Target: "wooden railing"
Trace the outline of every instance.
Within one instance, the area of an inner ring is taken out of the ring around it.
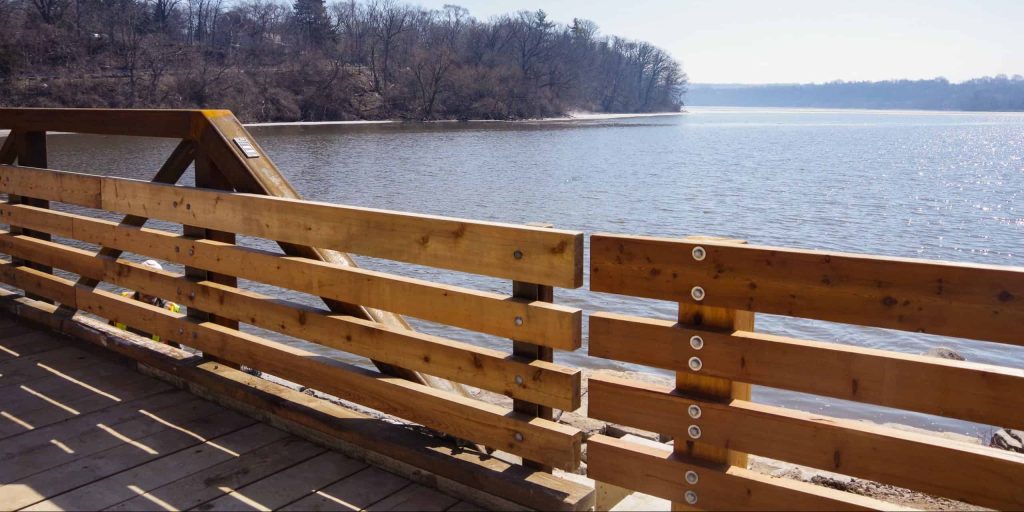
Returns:
[[[792,480],[771,478],[746,469],[748,453],[999,509],[1024,508],[1024,457],[979,445],[750,402],[749,385],[754,384],[1014,428],[1024,428],[1024,370],[754,333],[752,311],[1020,345],[1024,345],[1024,269],[749,246],[740,242],[708,239],[667,239],[596,234],[591,237],[591,290],[678,302],[681,311],[677,322],[602,312],[590,316],[589,355],[676,371],[675,388],[604,377],[589,378],[589,415],[595,418],[671,436],[675,444],[653,447],[601,435],[588,439],[588,473],[598,481],[663,497],[681,509],[891,509],[893,505],[849,493]]]
[[[552,479],[551,468],[576,469],[580,464],[581,431],[552,421],[552,409],[575,410],[581,403],[580,370],[553,363],[553,352],[581,347],[581,310],[553,304],[554,287],[582,286],[582,233],[538,225],[522,226],[410,214],[303,201],[234,117],[223,111],[104,111],[0,109],[0,129],[13,129],[0,150],[0,221],[11,229],[0,232],[0,282],[57,305],[56,315],[85,311],[199,350],[220,363],[246,366],[522,458],[521,478]],[[664,497],[682,509],[888,509],[892,504],[804,482],[769,477],[746,468],[749,453],[995,508],[1024,508],[1024,464],[1019,456],[972,444],[751,402],[751,384],[1013,428],[1024,428],[1024,370],[756,333],[755,312],[1024,345],[1024,269],[969,265],[749,246],[740,241],[705,238],[671,239],[594,234],[591,241],[591,288],[596,291],[671,301],[680,307],[675,321],[599,312],[590,316],[589,355],[676,371],[675,386],[658,386],[598,375],[589,379],[590,417],[668,435],[674,444],[643,445],[598,434],[588,440],[588,473],[599,482]],[[172,137],[183,139],[151,182],[48,170],[45,131]],[[511,294],[500,294],[358,268],[346,252],[510,280]],[[401,315],[511,339],[511,353],[412,331]],[[241,329],[246,324],[372,359],[379,371],[371,371]],[[586,508],[590,503],[573,490],[540,496],[532,486],[512,501],[540,508]],[[321,297],[326,310],[239,287],[240,279]],[[188,314],[172,312],[96,287],[103,282],[177,302]],[[277,242],[282,254],[234,245],[236,234]],[[511,409],[476,399],[462,384],[513,398]],[[183,265],[185,273],[160,271],[135,263],[141,256]],[[183,225],[183,234],[142,227],[149,218]],[[470,470],[441,472],[471,487],[483,481]],[[197,188],[173,186],[194,162]],[[88,211],[123,213],[121,223],[98,218]],[[79,276],[75,281],[53,274],[55,268]],[[78,207],[50,209],[52,202]]]
[[[553,287],[579,287],[582,282],[582,233],[539,227],[482,222],[301,201],[230,113],[219,111],[37,111],[29,109],[0,109],[0,128],[14,129],[0,153],[0,192],[9,196],[0,206],[1,222],[12,227],[0,233],[0,251],[13,259],[0,265],[0,281],[60,305],[65,314],[81,310],[198,350],[218,360],[255,369],[480,445],[517,455],[532,469],[578,468],[583,434],[579,430],[551,421],[551,409],[573,410],[580,406],[580,370],[552,363],[552,350],[574,350],[581,346],[581,310],[552,304]],[[46,169],[44,130],[184,138],[152,183]],[[333,250],[507,279],[514,293],[505,295],[357,268],[346,255]],[[513,339],[514,354],[413,331],[396,314]],[[372,359],[383,372],[379,373],[238,329],[244,323]],[[334,311],[312,307],[238,287],[238,278],[323,297]],[[180,314],[97,288],[101,281],[187,306],[189,314]],[[457,388],[438,389],[437,378],[512,397],[513,411],[475,398]],[[121,223],[50,208],[50,201],[126,215]],[[184,265],[185,274],[155,270],[120,257],[122,252]],[[235,234],[279,242],[287,255],[233,245]],[[149,218],[184,225],[184,234],[141,227]],[[199,188],[173,186],[194,160]],[[60,238],[99,245],[100,251],[81,249]],[[53,268],[79,275],[77,282],[52,274]]]

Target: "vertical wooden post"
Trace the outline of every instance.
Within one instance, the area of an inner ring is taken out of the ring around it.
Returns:
[[[553,302],[553,287],[539,284],[517,281],[513,281],[512,294],[515,298],[536,301]],[[553,349],[530,343],[513,340],[513,355],[528,360],[553,361]],[[517,412],[530,416],[551,420],[553,419],[553,408],[521,400],[513,400],[513,409]],[[550,473],[554,468],[534,461],[524,460],[522,465],[536,470]],[[553,228],[552,224],[534,223],[528,224],[535,227]],[[529,375],[523,375],[522,379],[529,379]],[[521,321],[520,318],[513,321]]]
[[[233,187],[213,163],[205,150],[201,148],[197,153],[195,159],[195,187],[233,191]],[[186,277],[194,281],[208,281],[231,286],[237,286],[237,277],[212,272],[189,266],[185,268]],[[234,233],[212,230],[204,228],[185,225],[183,229],[183,234],[188,237],[205,239],[234,244],[236,238]],[[189,306],[186,313],[190,319],[206,322],[211,322],[234,329],[239,329],[239,322],[212,314]],[[215,361],[237,369],[239,365],[213,356],[204,354],[207,359]],[[186,345],[188,340],[182,340]]]
[[[15,143],[18,165],[27,167],[46,168],[48,164],[47,159],[46,132],[38,131],[30,132],[12,132],[11,137],[15,137]],[[49,201],[33,198],[10,195],[9,202],[23,204],[43,208],[49,208]],[[11,225],[10,233],[16,235],[25,235],[44,240],[50,240],[50,234],[37,231],[24,229]],[[52,268],[47,266],[23,260],[19,258],[12,258],[14,265],[26,265],[34,269],[48,273],[52,273]],[[37,300],[52,303],[53,301],[31,293],[26,293],[27,297]]]
[[[754,327],[754,312],[699,305],[697,302],[680,302],[678,313],[678,323],[686,325],[752,331]],[[676,372],[676,389],[678,393],[696,395],[703,398],[727,400],[733,398],[750,400],[750,385],[721,378],[711,377],[694,370],[685,370]],[[708,445],[692,438],[675,438],[674,453],[718,463],[722,463],[747,468],[747,454],[719,447]],[[697,507],[704,509],[709,507],[701,504],[699,484],[692,489],[698,500],[696,507],[685,502],[672,502],[672,510],[691,510]],[[679,419],[687,425],[702,426],[699,418],[686,417]],[[716,240],[721,241],[728,240],[709,237],[688,237],[686,241]],[[742,241],[727,239],[732,243],[746,243]]]

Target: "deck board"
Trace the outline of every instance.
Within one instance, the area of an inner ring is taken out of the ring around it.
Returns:
[[[107,509],[118,511],[163,511],[169,509],[186,510],[196,507],[225,495],[232,489],[237,489],[286,469],[325,452],[325,449],[308,442],[292,436],[188,476],[152,490],[143,495],[137,496]]]
[[[0,440],[36,428],[60,422],[91,412],[103,409],[124,401],[132,400],[171,389],[170,385],[136,374],[114,374],[101,383],[95,383],[97,388],[105,394],[99,394],[94,392],[84,393],[78,392],[78,386],[63,386],[57,390],[68,393],[59,395],[52,393],[45,396],[65,407],[59,406],[33,395],[34,400],[23,402],[15,402],[13,396],[8,404],[8,394],[0,406]],[[26,386],[31,390],[46,393],[35,386]],[[6,411],[12,418],[2,416]]]
[[[253,424],[253,420],[243,417],[231,412],[221,412],[211,416],[205,416],[176,425],[181,429],[170,428],[137,440],[133,443],[125,443],[112,448],[48,470],[0,487],[3,503],[13,509],[23,508],[106,477],[184,449],[196,446],[204,440],[232,432]]]
[[[0,361],[5,361],[16,358],[47,351],[66,345],[66,342],[57,339],[47,333],[33,332],[29,332],[21,335],[0,340]]]
[[[110,425],[101,421],[89,425],[89,430],[78,434],[71,429],[55,431],[50,438],[60,443],[47,443],[36,449],[27,451],[13,457],[11,461],[16,463],[0,471],[0,482],[6,483],[98,453],[124,444],[124,438],[141,441],[154,434],[172,428],[136,411],[136,418],[131,420]],[[201,400],[190,398],[189,400],[166,409],[157,410],[153,412],[159,418],[175,425],[217,412],[218,408]],[[19,438],[11,438],[11,444],[15,444]],[[75,453],[67,453],[68,449]]]
[[[368,511],[413,511],[438,512],[445,511],[458,502],[458,500],[425,486],[415,484],[404,488],[400,491],[368,507]]]
[[[339,511],[362,510],[412,485],[408,480],[374,467],[368,467],[353,474],[302,499],[285,506],[280,510],[287,511]]]
[[[73,382],[61,375],[68,375],[78,380],[84,377],[103,377],[116,373],[123,373],[123,367],[111,362],[97,362],[87,354],[79,350],[62,349],[36,353],[28,356],[6,361],[0,363],[0,393],[7,393],[10,386],[25,384],[47,378],[62,378],[66,381]],[[109,370],[102,374],[98,371],[102,368]]]
[[[258,423],[193,446],[187,447],[131,469],[93,482],[25,509],[31,511],[60,509],[69,510],[99,510],[116,504],[159,487],[271,443],[287,436],[284,432],[264,424]]]
[[[235,511],[263,510],[267,509],[275,510],[297,501],[316,492],[346,476],[366,468],[365,464],[335,452],[328,451],[314,458],[236,490],[222,497],[197,507],[196,510]]]
[[[258,510],[262,509],[321,510],[445,510],[464,502],[314,444],[180,390],[68,340],[0,313],[0,461],[0,508],[7,510]]]

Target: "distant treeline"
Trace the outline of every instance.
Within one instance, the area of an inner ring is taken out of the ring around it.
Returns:
[[[565,26],[549,20],[543,11],[514,13],[482,21],[473,18],[466,9],[451,5],[431,11],[389,0],[349,1],[296,0],[292,3],[267,0],[0,0],[0,105],[86,107],[230,108],[245,121],[347,120],[352,119],[515,119],[558,115],[575,110],[601,112],[678,111],[688,78],[671,55],[647,43],[598,34],[597,24],[580,18]]]
[[[840,108],[903,109],[982,111],[1024,111],[1024,77],[1016,75],[1011,78],[1000,75],[970,80],[956,85],[943,78],[928,80],[904,80],[873,82],[845,82],[839,81],[822,84],[784,85],[758,85],[754,86],[734,85],[692,84],[686,97],[687,105]]]

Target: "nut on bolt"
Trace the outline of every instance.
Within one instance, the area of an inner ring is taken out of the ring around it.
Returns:
[[[696,419],[700,418],[702,411],[699,405],[691,404],[688,408],[688,413],[691,418]]]
[[[687,430],[688,435],[693,439],[699,439],[702,434],[701,428],[697,425],[690,425]]]
[[[691,290],[691,297],[696,301],[703,301],[706,295],[703,288],[699,286],[694,286]]]
[[[693,505],[697,503],[698,499],[697,493],[691,490],[686,492],[684,496],[687,504]]]
[[[697,246],[692,249],[692,256],[696,261],[700,261],[704,260],[706,256],[706,252],[704,248],[700,246]]]
[[[690,338],[690,345],[692,349],[697,350],[701,350],[704,345],[704,341],[701,336],[695,335]]]
[[[688,367],[693,371],[700,371],[702,368],[702,362],[700,358],[696,357],[691,357],[688,361]]]

